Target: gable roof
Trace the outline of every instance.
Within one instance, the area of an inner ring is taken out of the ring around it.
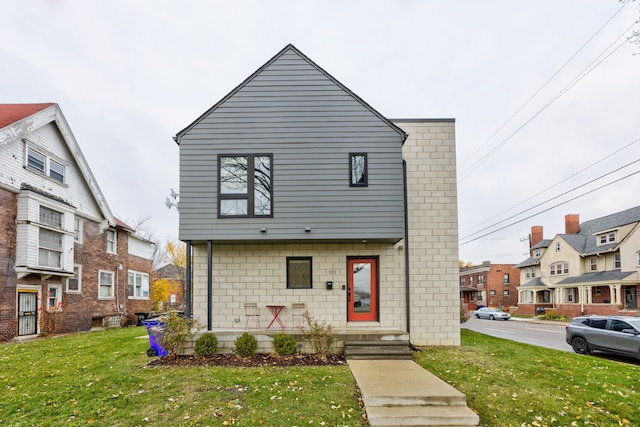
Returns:
[[[180,138],[201,122],[206,117],[252,81],[268,67],[280,58],[287,53],[291,52],[297,55],[322,74],[381,120],[400,135],[402,136],[402,142],[404,143],[408,136],[405,132],[388,119],[381,114],[332,76],[322,68],[306,56],[290,43],[268,61],[228,94],[184,129],[177,133],[173,140],[180,145]]]
[[[116,226],[116,221],[80,148],[58,104],[54,103],[42,103],[38,104],[0,104],[0,146],[16,139],[24,137],[34,130],[53,122],[57,127],[64,142],[67,146],[80,172],[91,192],[101,212],[109,225]]]

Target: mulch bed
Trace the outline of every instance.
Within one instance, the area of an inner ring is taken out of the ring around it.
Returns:
[[[147,366],[217,366],[240,367],[264,367],[268,366],[283,367],[308,366],[333,366],[347,364],[344,355],[328,354],[324,359],[312,354],[295,355],[288,357],[281,357],[276,354],[257,354],[251,357],[244,358],[233,354],[217,354],[212,357],[208,358],[197,357],[192,355],[179,356],[175,357],[159,357],[149,362]]]

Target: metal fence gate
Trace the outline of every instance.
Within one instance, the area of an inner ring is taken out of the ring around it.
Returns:
[[[18,336],[27,335],[32,335],[37,333],[37,292],[18,292]]]

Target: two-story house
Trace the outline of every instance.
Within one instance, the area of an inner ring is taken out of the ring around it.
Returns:
[[[288,45],[174,138],[180,149],[180,175],[179,238],[187,244],[187,301],[193,296],[192,316],[208,329],[245,329],[245,304],[256,304],[263,329],[273,322],[271,310],[277,314],[285,329],[292,328],[292,304],[303,304],[313,318],[331,324],[334,328],[398,330],[407,331],[413,344],[459,345],[459,323],[457,245],[457,213],[454,120],[388,120],[292,45]]]
[[[0,337],[6,339],[40,334],[87,330],[94,326],[117,325],[136,322],[136,312],[150,312],[149,285],[152,252],[150,242],[135,236],[132,228],[114,217],[59,106],[54,103],[41,104],[0,104],[0,231]]]
[[[507,310],[512,306],[517,305],[517,289],[520,283],[520,270],[513,264],[493,264],[489,261],[485,261],[480,265],[461,267],[459,270],[460,284],[460,300],[462,309],[468,311],[474,310],[479,306],[485,306],[496,307]]]
[[[635,315],[638,307],[638,299],[640,263],[640,206],[582,223],[577,214],[565,215],[565,233],[556,235],[552,240],[544,240],[542,226],[531,227],[531,257],[517,265],[521,272],[521,285],[518,290],[518,313],[531,315],[540,313],[547,309],[554,309],[557,313],[572,317],[584,314],[612,314]]]

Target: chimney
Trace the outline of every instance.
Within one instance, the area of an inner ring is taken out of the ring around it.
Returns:
[[[543,227],[541,226],[532,226],[531,228],[531,232],[529,237],[530,243],[530,249],[543,240]]]
[[[569,215],[565,215],[565,234],[578,234],[580,230],[579,215],[577,214],[567,214]]]

